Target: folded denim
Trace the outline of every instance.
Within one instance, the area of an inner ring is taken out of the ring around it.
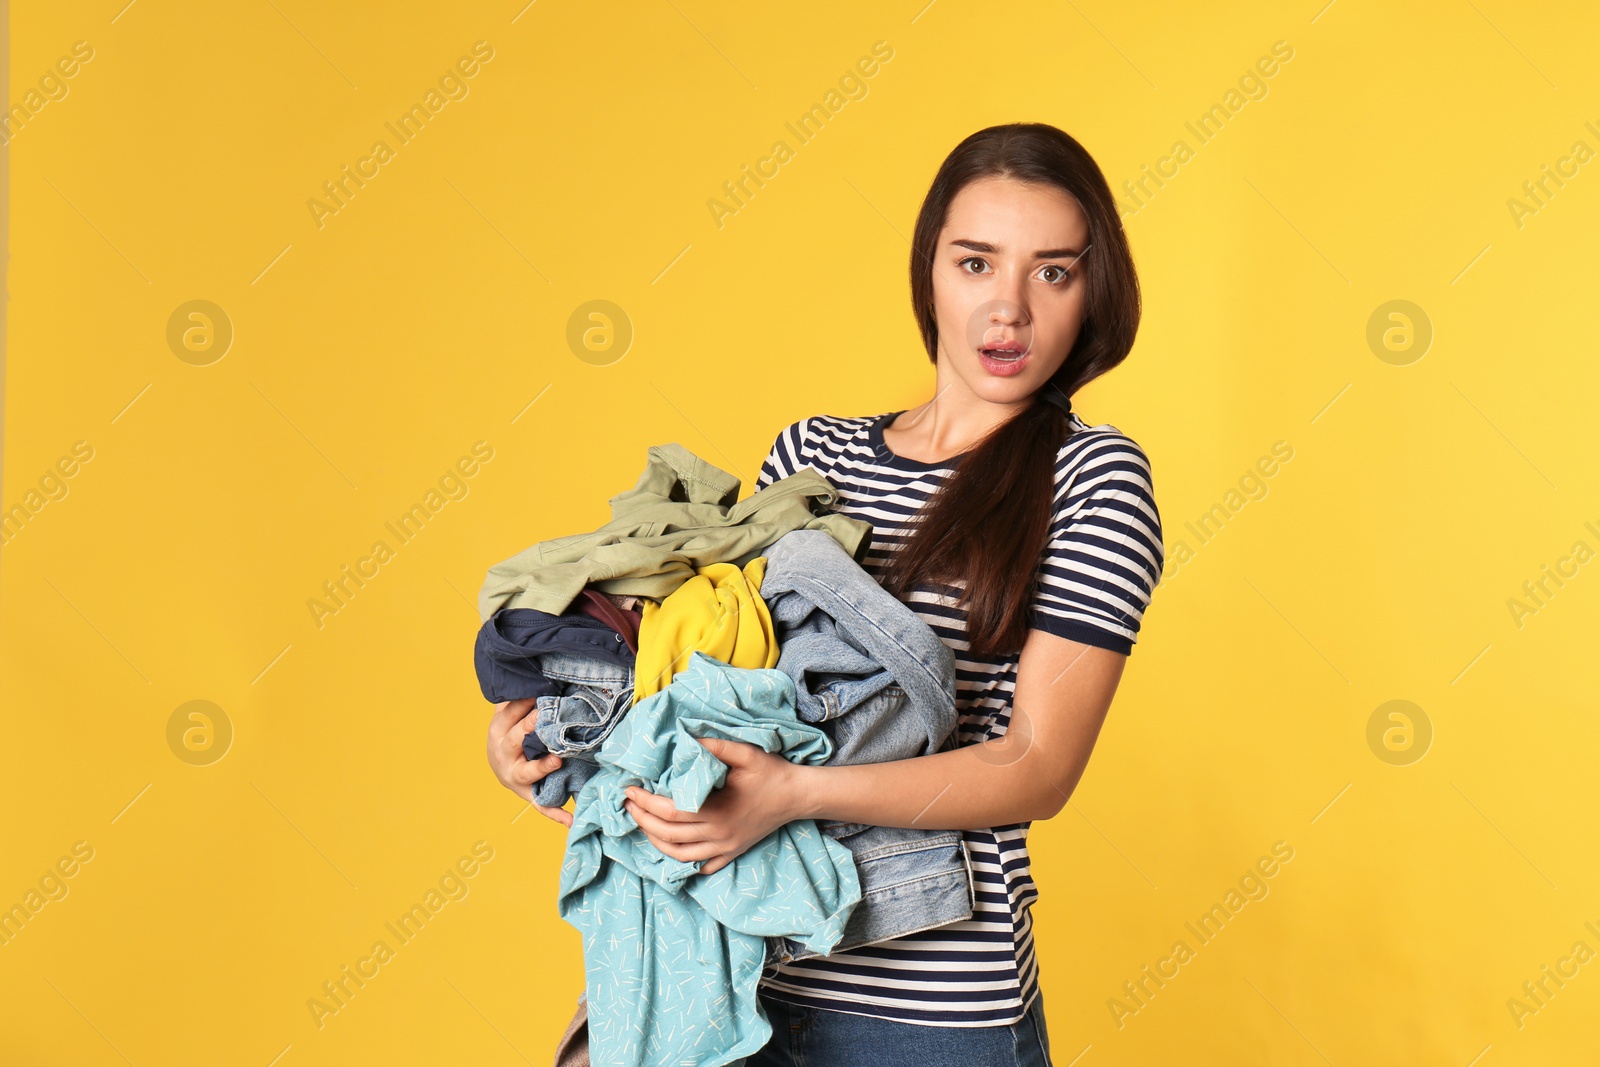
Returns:
[[[534,698],[535,727],[523,739],[523,753],[531,761],[552,752],[563,756],[563,765],[534,786],[535,803],[559,807],[579,791],[597,769],[593,754],[634,701],[634,652],[609,624],[575,609],[558,616],[534,609],[515,608],[499,611],[480,627],[475,644],[475,666],[483,695],[491,702]]]
[[[912,758],[955,746],[955,660],[949,647],[920,617],[881,586],[836,540],[821,531],[800,529],[780,537],[765,550],[768,565],[760,587],[782,649],[776,667],[795,681],[798,718],[820,724],[834,745],[830,765],[868,764]],[[972,917],[975,899],[971,868],[961,831],[874,826],[830,820],[818,822],[823,832],[847,845],[856,861],[863,895],[834,951],[846,950]],[[788,939],[769,938],[769,963],[820,955]]]
[[[557,808],[578,793],[599,768],[598,750],[635,702],[634,668],[614,665],[594,657],[577,653],[549,652],[541,660],[546,677],[566,686],[565,695],[537,697],[535,706],[536,726],[523,739],[524,754],[531,760],[550,752],[563,757],[562,765],[533,785],[533,800],[538,804]],[[531,756],[530,748],[543,750]]]

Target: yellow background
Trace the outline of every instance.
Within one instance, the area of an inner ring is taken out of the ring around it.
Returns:
[[[1507,202],[1600,126],[1593,6],[1505,3],[1214,5],[824,3],[779,9],[706,3],[222,4],[67,0],[13,5],[10,104],[83,39],[95,54],[13,139],[3,507],[12,508],[81,439],[95,454],[0,552],[2,907],[19,901],[81,840],[94,855],[0,952],[0,1059],[6,1064],[545,1063],[582,987],[580,941],[553,904],[563,833],[494,782],[482,754],[488,715],[469,661],[484,570],[538,539],[595,528],[655,443],[677,441],[751,482],[776,430],[805,414],[873,414],[922,402],[933,381],[907,306],[907,236],[937,164],[963,136],[994,122],[1046,120],[1083,141],[1118,191],[1185,139],[1194,155],[1127,220],[1147,303],[1131,360],[1076,398],[1087,421],[1114,423],[1149,452],[1169,551],[1195,550],[1161,585],[1089,770],[1067,811],[1032,830],[1042,979],[1057,1064],[1580,1064],[1600,1043],[1600,963],[1592,960],[1519,1027],[1506,1002],[1600,927],[1593,649],[1600,617],[1600,564],[1588,562],[1519,627],[1507,603],[1581,541],[1600,549],[1593,329],[1600,163],[1589,162],[1519,227]],[[317,626],[306,604],[480,440],[494,456],[338,613]],[[344,1008],[318,1025],[307,1005],[480,840],[494,857]],[[320,229],[307,205],[481,39],[494,57]],[[212,300],[234,324],[232,348],[208,367],[181,362],[165,338],[175,308]],[[580,359],[566,342],[569,316],[589,300],[615,302],[634,327],[631,348],[606,366]],[[168,719],[192,699],[220,706],[234,733],[221,761],[192,767],[168,748]],[[1368,318],[1395,298],[1423,308],[1435,335],[1423,358],[1393,366],[1367,345]],[[1184,930],[1280,840],[1295,852],[1217,939],[1201,947]],[[1434,734],[1425,757],[1397,767],[1368,747],[1368,719],[1396,698],[1417,704]],[[785,131],[881,40],[894,54],[809,144]],[[1186,130],[1279,41],[1294,53],[1209,144]],[[1196,957],[1121,1027],[1107,1003],[1182,938]],[[707,203],[782,138],[794,158],[719,228]],[[1254,501],[1228,495],[1279,440],[1294,450]],[[1203,546],[1187,527],[1219,503],[1238,512]]]

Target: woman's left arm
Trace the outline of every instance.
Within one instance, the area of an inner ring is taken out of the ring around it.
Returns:
[[[900,761],[846,766],[798,765],[754,745],[718,739],[700,741],[730,768],[725,785],[711,794],[698,812],[680,812],[667,798],[636,787],[628,790],[628,809],[648,838],[666,855],[688,862],[705,860],[700,873],[713,873],[783,824],[801,818],[833,819],[872,825],[941,829],[979,828],[1052,818],[1064,806],[1082,776],[1127,662],[1124,654],[1032,630],[1020,655],[1009,730],[1002,738]]]

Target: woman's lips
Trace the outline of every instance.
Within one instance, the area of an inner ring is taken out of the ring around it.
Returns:
[[[1026,365],[1031,356],[1024,346],[1016,342],[1002,342],[984,346],[978,349],[978,357],[985,370],[994,375],[1007,377],[1017,375]]]

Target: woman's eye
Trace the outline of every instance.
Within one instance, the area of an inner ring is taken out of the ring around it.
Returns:
[[[1041,275],[1045,275],[1044,280],[1053,285],[1062,285],[1072,277],[1071,271],[1058,265],[1051,264],[1041,268]],[[988,265],[981,257],[965,257],[957,262],[962,267],[965,273],[978,274],[987,272]]]

